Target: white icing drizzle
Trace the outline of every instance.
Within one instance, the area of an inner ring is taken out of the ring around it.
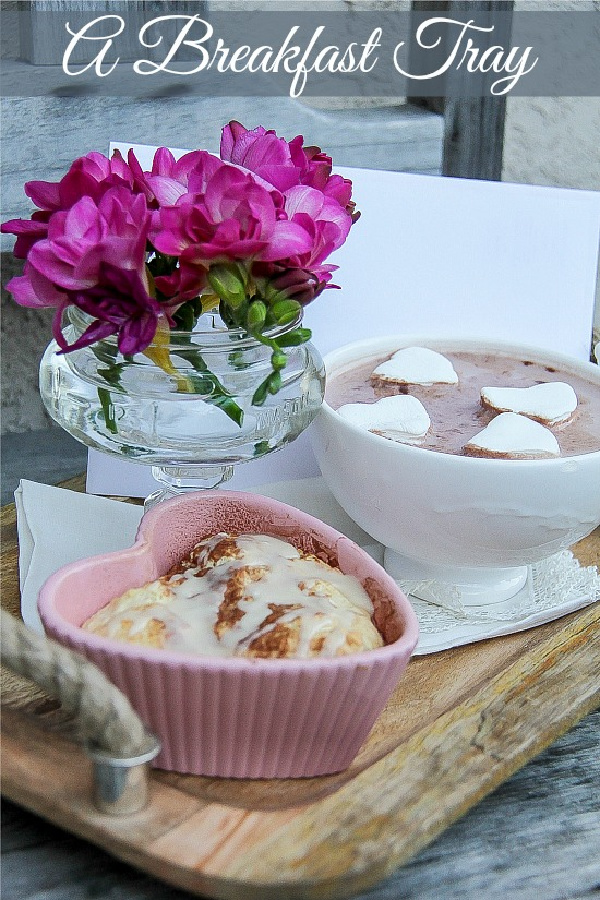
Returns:
[[[577,407],[578,400],[574,390],[571,385],[563,382],[546,382],[522,388],[506,387],[485,387],[481,389],[481,399],[487,405],[497,410],[519,413],[549,425],[560,423],[568,419],[573,413]]]
[[[122,641],[122,622],[131,623],[128,640],[135,639],[154,619],[166,624],[165,649],[207,656],[243,656],[251,641],[273,628],[273,624],[263,625],[265,618],[272,612],[267,604],[299,604],[302,608],[285,611],[274,623],[299,628],[298,646],[292,655],[296,658],[315,656],[332,656],[348,652],[346,641],[348,634],[358,634],[364,645],[353,649],[369,649],[384,644],[381,636],[371,621],[373,609],[371,599],[358,580],[312,557],[304,557],[291,544],[274,537],[258,535],[241,535],[233,538],[240,558],[222,557],[215,563],[209,559],[212,550],[226,535],[220,534],[201,542],[203,549],[194,565],[182,572],[127,592],[96,613],[83,628]],[[237,620],[215,630],[219,609],[235,570],[254,567],[254,574],[244,578],[238,607],[242,614]],[[325,639],[318,653],[313,652],[311,642],[322,635]]]
[[[543,425],[517,413],[507,412],[497,416],[481,431],[469,440],[465,446],[466,451],[471,448],[491,456],[509,455],[518,458],[553,456],[560,456],[560,448],[553,434]]]
[[[439,353],[428,348],[420,347],[408,347],[396,351],[390,358],[379,365],[374,369],[373,374],[383,380],[398,383],[427,385],[439,383],[452,384],[458,383],[458,377],[451,361]]]
[[[339,415],[356,425],[395,441],[403,443],[418,443],[427,433],[431,426],[430,418],[421,401],[410,395],[401,394],[383,398],[372,404],[358,403],[346,404],[338,409]]]

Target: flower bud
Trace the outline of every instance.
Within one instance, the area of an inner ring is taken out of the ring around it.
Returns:
[[[275,371],[285,368],[287,361],[287,356],[282,350],[277,350],[273,352],[271,359],[272,366]]]
[[[237,267],[224,264],[216,264],[210,267],[207,277],[208,282],[215,293],[226,303],[233,309],[238,309],[243,303],[246,298],[246,290],[244,282]]]
[[[279,371],[275,371],[268,377],[267,382],[267,388],[268,392],[272,395],[276,395],[280,389],[282,381],[281,379],[281,375]]]
[[[299,315],[301,311],[301,305],[295,300],[286,299],[284,300],[280,300],[273,304],[272,311],[274,317],[279,325],[285,325],[295,320]]]
[[[291,331],[279,336],[277,340],[278,345],[280,348],[287,347],[296,347],[310,340],[312,336],[311,330],[307,328],[299,327]]]
[[[262,406],[264,403],[267,396],[268,388],[268,379],[265,379],[258,387],[255,391],[252,400],[252,404],[256,406]]]
[[[267,308],[264,302],[257,300],[251,303],[248,310],[247,322],[249,331],[259,331],[264,325],[267,313]]]

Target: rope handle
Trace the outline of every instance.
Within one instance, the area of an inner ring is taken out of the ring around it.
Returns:
[[[114,684],[93,664],[77,652],[63,647],[55,641],[37,633],[2,608],[0,622],[2,631],[1,660],[3,664],[17,674],[26,677],[59,701],[65,710],[76,717],[81,735],[84,741],[115,757],[135,757],[147,751],[151,738],[128,700]]]

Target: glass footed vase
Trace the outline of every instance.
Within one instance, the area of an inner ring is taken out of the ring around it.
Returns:
[[[263,405],[255,405],[252,398],[271,373],[271,349],[239,329],[228,329],[218,315],[204,314],[193,332],[171,331],[169,347],[151,345],[147,353],[124,357],[119,353],[116,338],[108,338],[80,350],[61,353],[55,340],[50,343],[40,363],[40,394],[51,417],[74,438],[92,448],[150,466],[158,488],[146,501],[147,507],[177,492],[214,488],[230,479],[235,465],[257,459],[290,443],[309,425],[321,406],[324,389],[324,365],[318,352],[309,342],[286,349],[287,363],[281,374],[281,388],[274,394],[267,392]],[[70,345],[81,335],[92,319],[72,307],[64,334]],[[300,325],[300,319],[267,332],[267,337],[278,338]]]

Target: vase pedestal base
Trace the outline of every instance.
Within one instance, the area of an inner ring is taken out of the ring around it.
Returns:
[[[147,497],[144,504],[146,510],[171,497],[188,492],[214,489],[230,480],[234,470],[232,465],[188,465],[184,466],[152,466],[152,475],[159,485],[158,489]]]

